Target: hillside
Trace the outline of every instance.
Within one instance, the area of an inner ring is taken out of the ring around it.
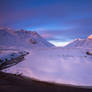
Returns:
[[[20,49],[20,48],[24,49],[22,48],[30,49],[34,48],[47,47],[52,47],[53,45],[44,39],[37,33],[35,32],[22,30],[16,31],[9,29],[0,29],[0,47],[10,47],[14,48],[12,47]]]
[[[87,39],[77,39],[69,43],[66,47],[77,47],[81,48],[79,47],[86,48],[92,48],[92,35],[90,35],[90,37],[89,35]]]

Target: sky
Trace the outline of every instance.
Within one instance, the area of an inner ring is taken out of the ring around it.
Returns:
[[[3,27],[7,27],[15,29],[24,29],[30,31],[36,31],[43,37],[49,41],[53,43],[58,46],[62,46],[77,38],[83,38],[83,39],[88,37],[88,36],[92,34],[92,0],[0,0],[0,26]]]

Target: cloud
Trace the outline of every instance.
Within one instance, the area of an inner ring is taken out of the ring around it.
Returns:
[[[53,35],[46,33],[45,34],[41,34],[42,37],[46,39],[49,39],[53,37]]]
[[[70,0],[45,0],[41,2],[39,1],[41,0],[22,0],[22,3],[21,0],[18,1],[14,0],[7,0],[7,2],[6,2],[3,0],[1,0],[0,7],[0,25],[5,27],[8,26],[16,29],[21,28],[28,29],[39,32],[42,36],[43,37],[48,40],[57,41],[67,42],[68,41],[77,38],[85,38],[89,35],[92,34],[92,1],[90,0],[76,0],[78,1]]]
[[[78,6],[78,2],[76,5],[73,1],[73,3],[70,2],[70,4],[67,0],[67,2],[61,1],[63,2],[57,1],[57,3],[51,3],[53,4],[49,3],[51,4],[48,3],[45,5],[44,1],[43,4],[39,5],[40,6],[36,5],[36,7],[33,1],[31,1],[30,5],[28,2],[30,1],[26,1],[26,2],[23,0],[22,4],[20,4],[20,2],[17,2],[13,3],[12,0],[10,0],[11,5],[10,3],[9,5],[9,2],[4,5],[5,7],[3,14],[3,18],[4,16],[3,20],[5,20],[4,23],[5,21],[8,26],[8,23],[7,22],[13,21],[9,24],[11,25],[13,23],[21,23],[21,21],[24,22],[24,25],[26,20],[29,24],[30,22],[28,21],[32,21],[31,24],[33,21],[36,26],[38,23],[41,24],[47,24],[47,20],[49,22],[56,22],[56,21],[60,23],[61,23],[67,20],[72,19],[72,17],[78,17],[82,16],[83,18],[83,16],[88,14],[91,13],[92,9],[91,10],[92,6],[88,3],[88,4],[85,3],[81,4],[81,2]],[[32,4],[34,4],[35,7],[34,8]],[[10,8],[7,7],[10,6]],[[9,10],[8,11],[8,12],[5,11]],[[28,8],[27,6],[28,4]]]

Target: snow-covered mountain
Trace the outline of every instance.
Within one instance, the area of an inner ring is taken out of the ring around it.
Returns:
[[[23,48],[27,48],[32,50],[27,52],[30,53],[26,56],[25,56],[23,61],[22,62],[18,62],[17,64],[2,70],[4,72],[6,72],[16,74],[21,74],[28,77],[35,78],[39,80],[51,82],[68,84],[84,86],[91,86],[92,88],[92,48],[92,35],[90,36],[86,39],[78,39],[73,42],[69,44],[65,47],[55,47],[51,44],[45,40],[39,35],[35,32],[27,31],[23,30],[17,31],[13,31],[9,29],[0,29],[0,46]],[[40,49],[30,49],[32,48],[39,48]],[[45,48],[47,47],[53,47],[51,48]],[[38,47],[43,47],[41,48]],[[78,47],[80,48],[75,48]],[[9,57],[11,56],[10,54]]]
[[[53,46],[53,45],[41,37],[38,33],[30,31],[21,30],[17,31],[14,31],[10,29],[0,29],[0,47],[4,47],[2,46],[6,47],[10,47],[25,48],[29,49],[28,48],[30,49],[33,48],[45,47],[49,47]]]
[[[66,47],[77,47],[88,48],[92,48],[92,35],[90,35],[90,37],[89,35],[87,39],[77,39],[67,45]]]
[[[35,78],[39,80],[51,82],[58,83],[77,85],[84,86],[91,86],[92,88],[92,55],[90,54],[88,54],[88,52],[92,53],[92,49],[76,48],[66,48],[55,47],[51,48],[37,49],[31,51],[25,58],[25,60],[19,63],[18,64],[6,69],[5,69],[1,71],[15,74],[21,74],[28,77]]]

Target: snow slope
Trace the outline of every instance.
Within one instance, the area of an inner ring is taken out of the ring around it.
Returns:
[[[12,47],[23,48],[21,49],[25,48],[29,49],[43,47],[49,47],[54,46],[52,44],[48,42],[44,39],[38,34],[35,32],[22,30],[16,31],[14,31],[10,29],[0,29],[0,47]]]
[[[32,50],[28,56],[27,55],[24,61],[19,63],[16,65],[6,69],[2,70],[4,72],[12,73],[16,74],[18,73],[29,77],[34,78],[45,81],[60,83],[69,84],[84,86],[91,86],[92,88],[92,55],[89,55],[85,53],[88,52],[92,52],[92,49],[75,48],[67,48],[53,47],[55,48],[50,48],[40,49]]]
[[[90,37],[89,35],[87,39],[77,39],[67,45],[66,47],[79,47],[88,48],[92,48],[92,35],[90,35]]]
[[[0,69],[2,65],[2,64],[10,62],[10,61],[22,56],[24,56],[28,54],[26,51],[22,51],[14,50],[4,49],[0,49]],[[13,63],[13,62],[12,61],[12,63]],[[9,66],[9,65],[8,64],[8,66]]]

